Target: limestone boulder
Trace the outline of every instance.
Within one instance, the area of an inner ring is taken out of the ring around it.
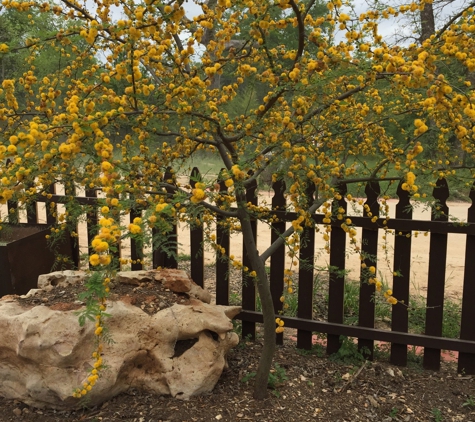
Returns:
[[[104,345],[103,358],[106,367],[92,391],[86,396],[88,405],[96,405],[132,387],[182,399],[212,390],[226,365],[226,353],[238,343],[238,336],[233,332],[231,319],[239,312],[241,308],[211,305],[192,298],[187,305],[176,304],[149,316],[139,308],[120,300],[109,303],[107,325],[112,343]],[[14,297],[10,296],[0,299],[0,396],[18,400],[35,407],[74,408],[83,405],[80,400],[72,397],[73,390],[82,385],[91,370],[94,341],[94,324],[88,322],[84,327],[79,327],[77,311],[60,311],[44,306],[25,307]]]
[[[41,275],[38,278],[38,289],[50,291],[56,287],[65,287],[76,284],[83,283],[87,276],[87,275],[84,271],[64,270]]]
[[[174,269],[160,269],[162,270],[126,271],[118,272],[115,280],[119,283],[129,284],[138,286],[142,283],[154,281],[159,282],[166,288],[177,293],[184,293],[190,297],[196,298],[206,303],[211,303],[211,294],[206,290],[196,284],[188,275],[185,271]]]

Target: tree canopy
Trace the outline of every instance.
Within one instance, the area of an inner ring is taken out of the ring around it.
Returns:
[[[264,264],[279,243],[297,245],[304,226],[313,224],[310,215],[322,206],[327,215],[323,236],[327,242],[333,218],[328,201],[341,198],[339,186],[381,180],[399,183],[417,199],[420,195],[417,179],[422,174],[435,183],[438,178],[460,174],[472,184],[474,149],[475,94],[470,81],[475,68],[475,17],[470,6],[420,43],[390,45],[378,31],[390,17],[422,13],[429,0],[355,14],[351,5],[338,0],[323,3],[315,0],[211,0],[197,3],[202,13],[187,17],[186,4],[180,1],[92,1],[85,4],[72,0],[62,0],[57,3],[3,0],[3,13],[26,15],[31,25],[48,16],[56,23],[33,37],[0,39],[0,63],[11,63],[20,50],[26,53],[20,71],[4,72],[0,94],[0,159],[12,162],[0,169],[0,202],[15,200],[26,205],[40,195],[48,195],[47,187],[58,180],[70,187],[101,188],[105,195],[100,231],[92,246],[91,265],[103,275],[100,281],[97,335],[101,336],[108,280],[117,267],[111,253],[120,238],[120,215],[138,206],[147,208],[147,213],[126,228],[130,236],[138,236],[154,228],[165,234],[170,221],[179,217],[191,225],[211,223],[217,213],[229,218],[228,229],[242,232],[263,307],[266,345],[256,383],[256,396],[263,395],[273,349],[275,322]],[[286,181],[286,192],[299,216],[285,234],[265,251],[257,251],[248,220],[263,214],[246,202],[245,189],[270,168],[273,179]],[[190,157],[205,149],[222,160],[224,171],[220,176],[230,190],[223,193],[211,182],[199,179],[193,187],[162,179],[169,168],[179,171]],[[60,230],[79,216],[69,207],[59,221]],[[34,65],[39,58],[50,64],[41,68]],[[343,225],[352,240],[357,231]],[[315,186],[316,195],[308,197],[308,186]]]

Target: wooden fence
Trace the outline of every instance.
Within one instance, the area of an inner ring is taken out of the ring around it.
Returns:
[[[392,307],[391,330],[375,329],[375,286],[366,282],[365,275],[361,274],[360,286],[358,326],[344,324],[344,296],[345,278],[344,271],[329,271],[328,316],[326,321],[313,320],[314,276],[314,267],[302,264],[298,271],[298,308],[296,317],[281,316],[282,306],[280,300],[284,287],[285,250],[283,245],[270,257],[270,277],[271,289],[276,314],[284,320],[286,327],[297,329],[297,347],[307,349],[312,348],[312,333],[317,332],[327,334],[327,352],[332,353],[337,352],[341,344],[340,336],[357,338],[359,348],[365,350],[372,359],[376,340],[390,343],[390,362],[405,367],[408,356],[408,345],[424,347],[423,363],[425,368],[436,370],[440,368],[441,350],[458,351],[458,370],[468,374],[475,374],[475,306],[471,303],[475,297],[475,204],[468,209],[467,224],[448,222],[449,209],[446,202],[449,195],[448,184],[443,178],[437,182],[433,195],[437,202],[437,211],[433,208],[431,221],[413,219],[408,193],[399,187],[397,191],[399,201],[396,206],[396,218],[387,220],[384,216],[374,221],[374,216],[379,216],[378,197],[381,189],[377,183],[369,183],[365,188],[366,200],[363,215],[351,217],[353,226],[361,228],[361,246],[366,266],[375,266],[378,250],[378,230],[385,227],[397,233],[394,240],[394,269],[398,274],[393,281],[393,295],[402,302]],[[447,242],[449,233],[458,233],[466,236],[465,259],[460,336],[456,339],[442,337],[443,315],[445,293]],[[409,319],[407,306],[410,302],[411,247],[412,232],[430,232],[428,284],[424,335],[408,333]],[[242,321],[242,335],[254,338],[256,333],[256,323],[262,322],[262,314],[256,310],[256,290],[254,284],[250,281],[242,283],[242,312],[236,317]],[[273,185],[272,214],[279,219],[271,223],[271,243],[285,231],[286,223],[297,219],[297,214],[287,211],[283,184],[279,181]],[[329,264],[331,268],[345,269],[345,258],[347,251],[347,235],[341,227],[341,221],[334,219],[331,224]],[[195,227],[190,232],[191,278],[203,287],[204,275],[203,230]],[[219,258],[215,263],[216,281],[216,303],[224,305],[229,304],[229,263]],[[88,242],[89,246],[97,226],[97,191],[89,190],[84,197],[76,197],[78,203],[92,205],[88,214]],[[306,227],[301,235],[305,239],[299,252],[299,259],[313,263],[315,256],[315,229]],[[153,253],[153,265],[177,268],[176,256],[170,256],[156,249]],[[230,235],[218,222],[216,232],[217,243],[229,253]],[[75,193],[66,187],[66,195],[56,195],[53,191],[46,201],[46,207],[52,208],[47,204],[64,202]],[[247,200],[257,205],[256,185],[247,190]],[[27,223],[37,223],[37,209],[28,209]],[[347,201],[343,199],[333,202],[333,210],[340,208],[347,209]],[[79,245],[74,241],[74,262],[79,265]],[[140,257],[139,252],[132,241],[131,250],[132,261]],[[324,214],[313,214],[315,224],[323,224]],[[199,175],[199,170],[194,168],[190,182],[193,186]],[[243,265],[250,267],[247,255],[243,249]],[[141,213],[136,210],[131,210],[130,222]],[[254,235],[257,239],[257,221],[252,221]],[[47,223],[55,223],[55,218],[48,212]],[[141,263],[134,263],[132,269],[142,269]],[[471,190],[470,199],[475,202],[475,191]],[[340,191],[344,197],[346,187],[342,185]],[[278,335],[277,342],[282,343],[282,335]],[[15,209],[15,204],[9,203],[9,209]],[[226,186],[221,182],[221,190],[227,190]],[[247,275],[243,272],[243,282]]]

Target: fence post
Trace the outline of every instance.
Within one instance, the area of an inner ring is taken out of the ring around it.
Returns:
[[[328,322],[343,324],[344,320],[344,295],[345,277],[346,239],[346,232],[340,227],[332,227],[330,238],[330,257],[329,280]],[[342,207],[344,216],[347,212],[347,203],[345,199],[347,188],[347,184],[342,184],[337,187],[337,190],[342,197],[338,200],[333,200],[332,205],[332,216],[338,215],[338,209]],[[327,339],[327,354],[332,354],[337,352],[341,345],[340,336],[335,334],[328,334]]]
[[[216,215],[216,241],[217,245],[224,249],[226,257],[222,257],[219,252],[215,253],[217,258],[216,263],[216,303],[219,305],[229,305],[229,259],[228,259],[230,252],[230,239],[229,230],[222,224],[225,222],[226,218],[220,215]],[[222,177],[221,176],[225,169],[221,169],[218,180],[220,193],[225,194],[228,190]],[[221,201],[217,204],[221,206]]]
[[[462,306],[460,339],[475,341],[475,327],[474,323],[475,317],[475,307],[473,304],[473,299],[475,296],[475,284],[473,279],[475,272],[475,261],[474,257],[475,249],[475,235],[466,235],[465,265],[464,272]],[[471,375],[475,374],[475,354],[460,352],[458,359],[458,372],[463,372]],[[469,196],[473,203],[468,210],[467,218],[467,222],[471,223],[475,223],[475,183],[471,189]]]
[[[18,224],[19,222],[19,214],[18,203],[15,199],[14,201],[9,200],[7,201],[8,223],[11,224]],[[12,161],[8,158],[6,162],[6,167],[10,166]]]
[[[143,242],[140,246],[133,238],[130,238],[131,256],[131,271],[143,270],[143,266],[142,262],[138,262],[139,259],[141,261],[144,255],[143,252]],[[133,223],[134,219],[138,217],[138,218],[142,218],[142,211],[141,207],[131,209],[129,219],[130,223]]]
[[[256,308],[256,286],[253,279],[246,274],[243,269],[242,276],[242,306],[243,310],[250,310],[254,311]],[[249,321],[242,321],[242,337],[244,338],[249,337],[254,340],[256,333],[256,323]],[[256,206],[258,202],[256,195],[257,183],[255,179],[253,184],[248,187],[246,191],[246,201],[251,203]],[[243,249],[242,253],[243,259],[243,266],[248,267],[250,272],[252,268],[247,254],[245,246],[243,241]],[[257,222],[255,219],[251,219],[251,223],[254,239],[257,240]],[[248,175],[252,175],[251,171]]]
[[[27,223],[30,224],[37,224],[38,222],[38,209],[37,200],[35,200],[32,204],[28,205],[26,210],[27,212]],[[33,185],[28,186],[32,188]]]
[[[369,284],[366,278],[366,273],[362,271],[360,279],[359,314],[358,325],[364,327],[374,328],[375,308],[375,304],[373,299],[375,291],[375,284]],[[362,254],[367,268],[372,266],[377,267],[378,228],[375,224],[375,229],[363,228],[362,233]],[[380,192],[380,187],[378,182],[368,182],[365,189],[365,193],[367,197],[363,213],[365,217],[371,218],[379,215],[379,206],[378,199]],[[374,341],[369,339],[360,338],[358,341],[358,350],[363,353],[367,359],[372,360],[374,349]]]
[[[78,226],[76,223],[75,232],[78,234],[76,238],[68,235],[69,239],[65,240],[70,242],[71,248],[72,257],[74,264],[75,268],[79,269],[80,263],[79,233]],[[66,181],[64,186],[65,190],[66,204],[65,202],[66,211],[70,202],[75,201],[76,193],[76,188],[73,182]]]
[[[428,278],[427,303],[425,329],[425,334],[433,336],[441,336],[442,334],[445,279],[447,250],[447,234],[439,233],[430,233],[429,265]],[[446,179],[438,179],[436,186],[433,191],[433,196],[436,200],[436,204],[432,208],[431,221],[448,221],[449,210],[446,201],[449,195],[449,191]],[[424,352],[423,363],[424,368],[434,370],[440,370],[441,349],[425,348]]]
[[[50,225],[56,224],[57,216],[57,203],[52,206],[53,202],[53,201],[52,201],[48,199],[45,200],[46,220],[47,224]],[[50,194],[54,195],[56,190],[55,189],[55,184],[51,184],[44,190],[48,193],[46,194]]]
[[[409,297],[410,279],[411,257],[411,248],[412,240],[410,231],[402,231],[400,234],[396,233],[394,241],[394,256],[393,260],[394,264],[393,271],[399,275],[393,277],[393,296],[401,302],[392,307],[392,318],[391,327],[392,331],[408,332],[408,315]],[[408,191],[402,189],[402,180],[397,187],[397,193],[399,200],[396,206],[396,211],[395,218],[399,220],[412,219],[413,210],[410,201],[410,195]],[[390,359],[391,363],[400,366],[407,366],[407,344],[391,343],[391,352]]]
[[[283,303],[279,300],[283,293],[284,285],[285,255],[285,247],[283,243],[270,257],[270,273],[269,278],[271,293],[273,301],[275,314],[279,314],[282,310]],[[272,199],[272,211],[286,211],[286,200],[284,196],[285,186],[285,182],[278,180],[272,184],[274,195]],[[285,232],[286,223],[284,218],[273,218],[271,225],[271,245],[280,238],[281,234]],[[283,345],[283,333],[278,333],[276,336],[276,344]]]
[[[315,241],[315,227],[309,227],[305,225],[300,238],[298,293],[298,299],[297,318],[313,319],[313,291],[314,269]],[[309,350],[312,348],[312,331],[297,329],[297,348]],[[307,204],[312,204],[314,200],[315,186],[313,182],[310,182],[306,189]]]
[[[198,227],[192,227],[190,230],[190,263],[191,277],[194,282],[204,288],[204,235],[202,225]],[[192,189],[195,188],[196,183],[201,180],[201,175],[198,167],[193,167],[190,178],[190,185]]]
[[[164,251],[156,250],[153,247],[153,267],[155,268],[159,266],[167,268],[177,268],[178,266],[177,258],[178,254],[177,240],[177,225],[178,224],[174,223],[171,232],[168,236],[172,239],[173,246],[171,246],[167,249],[171,249],[170,254],[168,254]],[[173,170],[171,167],[167,167],[163,180],[169,184],[175,184],[175,178]],[[174,188],[166,188],[166,193],[171,196],[174,192]],[[153,228],[152,233],[154,237],[157,233],[157,230]]]
[[[97,233],[97,228],[99,219],[98,218],[98,213],[97,200],[94,205],[88,206],[88,210],[86,213],[87,237],[87,242],[88,246],[89,256],[93,254],[94,251],[91,245],[92,241]],[[86,189],[85,196],[97,199],[97,189]],[[90,269],[93,269],[92,264],[88,263]]]

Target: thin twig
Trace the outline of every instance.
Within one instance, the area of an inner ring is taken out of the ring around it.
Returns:
[[[336,391],[339,393],[345,391],[348,387],[349,385],[353,383],[365,367],[368,361],[366,359],[363,364],[353,376],[338,390]]]

